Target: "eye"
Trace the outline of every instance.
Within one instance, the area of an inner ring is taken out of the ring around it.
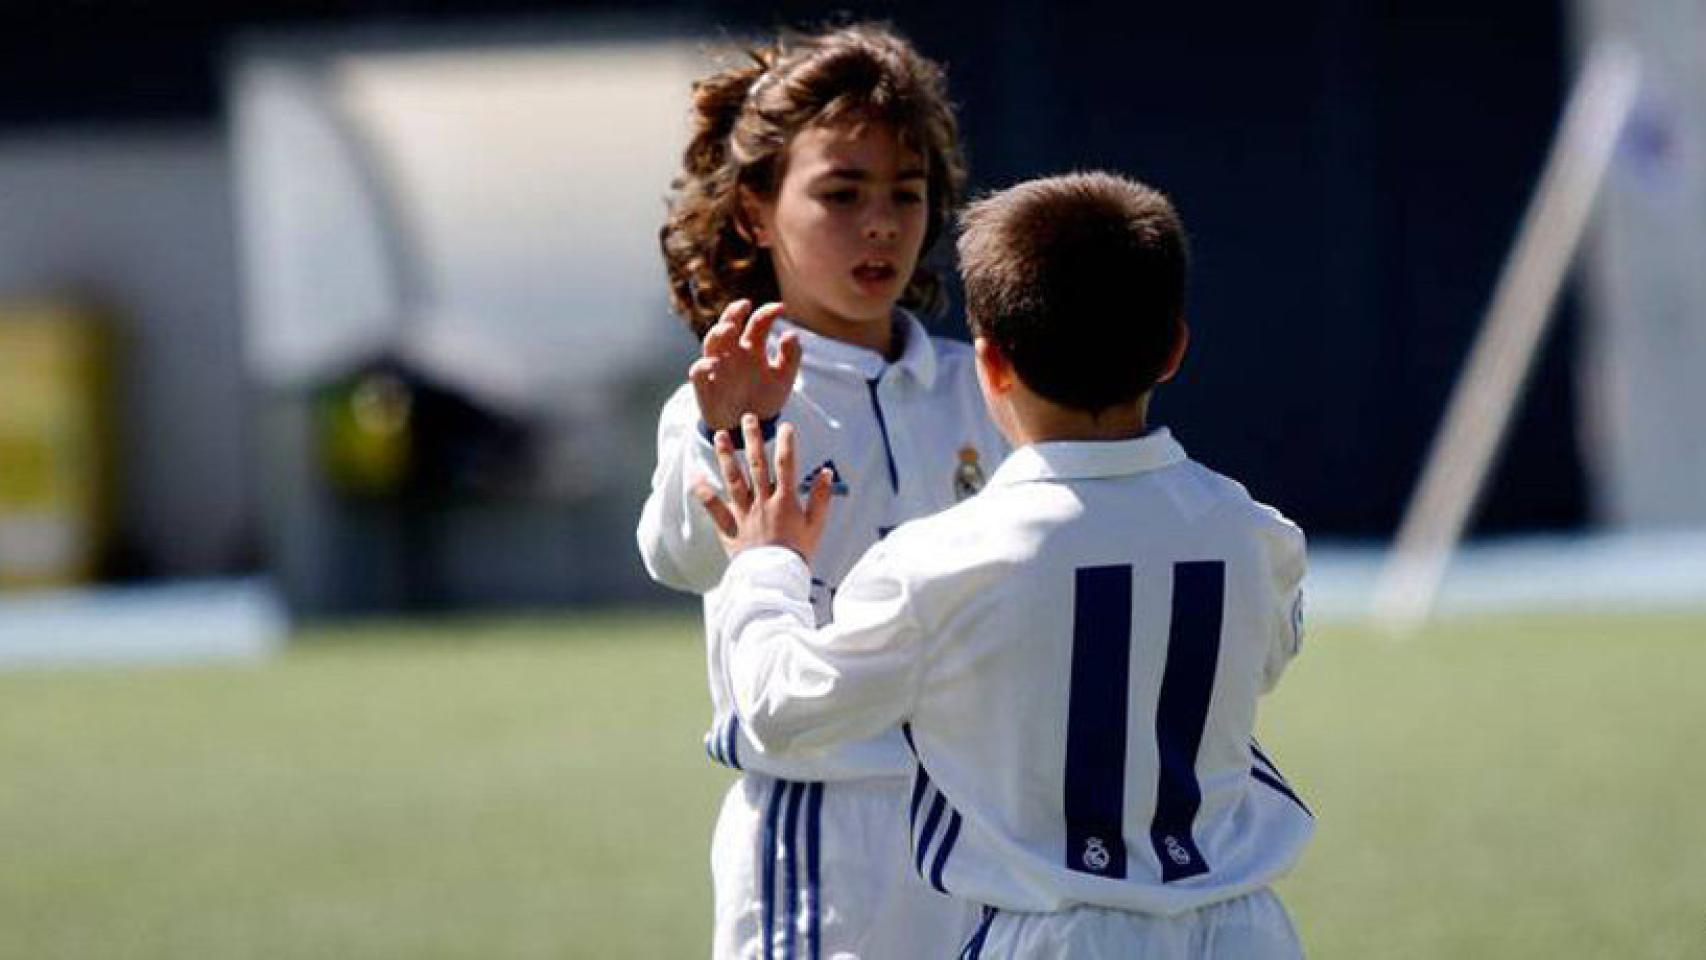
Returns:
[[[902,188],[896,190],[894,194],[894,200],[898,205],[910,206],[922,204],[924,200],[923,191],[911,188]]]
[[[828,191],[822,195],[825,201],[834,205],[848,205],[854,203],[858,198],[858,192],[856,188],[847,187]]]

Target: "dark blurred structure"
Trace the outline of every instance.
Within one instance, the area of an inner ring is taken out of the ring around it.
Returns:
[[[1394,527],[1533,185],[1556,120],[1566,74],[1560,7],[1551,2],[1240,5],[1236,17],[1215,6],[1100,4],[1073,17],[1044,6],[1009,8],[986,22],[993,35],[950,56],[977,182],[992,185],[1062,167],[1107,166],[1134,172],[1174,195],[1194,239],[1191,303],[1194,353],[1180,379],[1160,393],[1158,416],[1175,427],[1196,456],[1244,481],[1318,535],[1385,536]],[[1546,353],[1481,516],[1481,531],[1576,526],[1585,518],[1572,380],[1573,309]],[[946,22],[919,39],[932,51],[944,50],[955,30]]]
[[[459,498],[514,495],[524,487],[535,457],[533,428],[525,411],[505,411],[501,398],[485,398],[403,358],[383,354],[362,362],[318,385],[311,393],[317,461],[339,495],[357,501],[415,500],[427,505]]]
[[[300,469],[308,478],[291,492],[322,500],[317,509],[286,509],[294,525],[281,533],[277,572],[296,606],[316,611],[427,610],[452,607],[478,598],[458,597],[454,578],[444,575],[444,529],[452,517],[479,515],[525,499],[536,450],[528,411],[507,409],[501,397],[485,397],[419,363],[389,354],[366,359],[313,385],[306,397],[286,398],[276,407],[307,429],[283,432],[298,442],[286,446],[277,460],[281,470]],[[311,529],[315,519],[327,520],[318,538]]]
[[[1393,530],[1551,138],[1568,71],[1564,11],[1556,0],[1514,0],[1504,3],[1320,0],[1306,4],[1201,6],[1112,3],[866,4],[854,13],[891,20],[929,54],[949,64],[976,190],[1066,168],[1113,167],[1152,182],[1174,196],[1193,236],[1195,261],[1190,305],[1195,351],[1182,378],[1163,392],[1157,410],[1202,461],[1239,477],[1318,536],[1381,537]],[[587,4],[432,2],[274,2],[213,9],[188,5],[25,4],[0,7],[0,79],[13,94],[0,100],[0,138],[71,125],[219,122],[222,68],[233,39],[276,28],[449,29],[463,23],[555,23],[578,16],[664,17],[704,25],[706,36],[762,34],[779,25],[823,22],[821,6],[740,2]],[[1575,309],[1571,303],[1545,352],[1480,516],[1478,532],[1581,526],[1587,516],[1573,375]]]

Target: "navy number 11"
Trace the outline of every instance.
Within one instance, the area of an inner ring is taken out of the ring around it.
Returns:
[[[1129,564],[1078,568],[1075,581],[1072,667],[1065,763],[1066,867],[1108,879],[1127,876],[1123,815],[1126,785],[1125,760],[1129,731],[1127,714],[1132,636],[1133,567]],[[1157,706],[1155,729],[1158,771],[1150,838],[1166,883],[1208,872],[1191,830],[1202,799],[1195,768],[1215,678],[1224,606],[1224,562],[1188,561],[1175,564],[1167,656]]]

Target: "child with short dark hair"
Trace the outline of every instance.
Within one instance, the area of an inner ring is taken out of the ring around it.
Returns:
[[[1257,703],[1299,648],[1304,546],[1300,530],[1231,481],[1191,461],[1167,430],[1147,427],[1151,391],[1177,371],[1187,340],[1182,308],[1187,253],[1181,224],[1165,196],[1133,181],[1095,172],[1029,181],[975,203],[965,214],[960,249],[980,382],[990,413],[1016,448],[978,495],[939,514],[903,525],[861,558],[836,597],[833,624],[813,629],[807,564],[831,507],[824,475],[812,476],[803,508],[793,489],[798,460],[789,426],[779,432],[773,483],[756,420],[745,418],[745,472],[726,431],[716,438],[728,499],[699,490],[731,556],[718,615],[736,704],[751,739],[770,749],[809,752],[901,723],[917,764],[908,814],[916,866],[952,894],[985,907],[962,957],[1296,957],[1302,948],[1270,884],[1300,857],[1314,820],[1253,737]]]

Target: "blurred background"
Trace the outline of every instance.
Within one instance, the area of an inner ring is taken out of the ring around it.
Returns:
[[[654,411],[694,346],[667,309],[654,235],[683,135],[686,88],[734,39],[827,16],[820,8],[743,4],[587,4],[248,3],[224,11],[102,3],[7,6],[0,127],[0,296],[7,361],[0,581],[45,584],[268,575],[293,614],[653,600],[628,535],[646,484]],[[1392,534],[1539,174],[1580,50],[1602,33],[1642,44],[1648,71],[1640,110],[1606,184],[1592,250],[1563,302],[1478,515],[1476,533],[1670,528],[1706,524],[1706,439],[1677,418],[1700,407],[1702,231],[1701,12],[1693,6],[1521,0],[1497,6],[1334,3],[1242,10],[1236,18],[1148,5],[1003,5],[984,11],[874,6],[949,68],[976,190],[1071,167],[1115,167],[1156,183],[1175,197],[1195,238],[1191,372],[1162,395],[1159,412],[1210,464],[1243,479],[1321,539],[1382,539]],[[955,310],[937,326],[965,335]]]
[[[0,837],[36,839],[0,878],[1,955],[679,955],[704,942],[704,842],[721,779],[693,764],[702,705],[693,605],[647,581],[631,539],[652,466],[655,415],[696,348],[668,308],[655,236],[684,136],[688,87],[744,39],[836,17],[832,7],[781,3],[255,2],[221,6],[27,1],[0,6],[0,662],[0,768]],[[1316,779],[1355,830],[1323,839],[1325,867],[1298,880],[1304,906],[1380,889],[1344,926],[1303,924],[1325,955],[1515,955],[1584,940],[1621,955],[1692,955],[1706,946],[1701,868],[1675,862],[1706,821],[1673,818],[1681,784],[1706,785],[1678,740],[1690,693],[1660,694],[1706,665],[1706,245],[1706,6],[1671,0],[1508,0],[1502,3],[1320,0],[1301,4],[861,4],[840,15],[888,19],[949,71],[975,192],[1067,168],[1116,168],[1168,191],[1193,236],[1192,358],[1155,410],[1196,455],[1298,520],[1318,546],[1310,597],[1344,653],[1299,682],[1319,697],[1280,712],[1303,746],[1294,780]],[[1466,617],[1399,651],[1371,645],[1357,621],[1522,222],[1586,51],[1605,38],[1625,42],[1640,62],[1640,90],[1594,193],[1589,227],[1441,602]],[[1557,835],[1594,836],[1539,877],[1644,850],[1624,893],[1670,920],[1585,916],[1595,881],[1514,907],[1515,927],[1406,923],[1455,908],[1401,880],[1378,852],[1409,824],[1402,850],[1476,891],[1512,852],[1487,843],[1487,809],[1468,827],[1421,803],[1437,773],[1387,768],[1393,740],[1471,781],[1527,764],[1551,773],[1485,790],[1594,789],[1581,757],[1545,751],[1601,734],[1595,702],[1629,723],[1596,761],[1624,798],[1615,829],[1588,799]],[[626,799],[659,776],[686,813],[668,845]],[[1362,697],[1393,724],[1346,745],[1343,714]],[[1541,661],[1560,689],[1473,693]],[[1475,769],[1449,743],[1510,743]],[[1359,938],[1414,933],[1388,954]],[[446,897],[476,912],[428,922]],[[476,898],[447,877],[488,877]],[[964,337],[957,308],[932,324]],[[636,862],[612,831],[651,851]]]

